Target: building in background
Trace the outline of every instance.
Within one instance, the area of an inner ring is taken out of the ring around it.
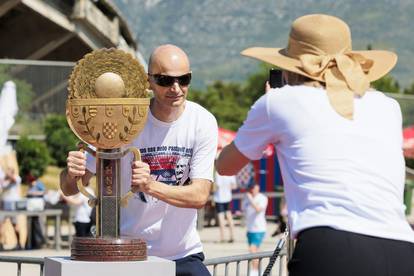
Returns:
[[[124,17],[114,4],[108,0],[1,0],[0,5],[0,54],[0,66],[4,66],[7,74],[14,79],[24,80],[30,86],[33,92],[33,100],[30,107],[25,110],[34,114],[44,114],[53,112],[64,113],[66,94],[67,80],[75,62],[94,49],[115,47],[126,51],[140,58],[137,42]]]

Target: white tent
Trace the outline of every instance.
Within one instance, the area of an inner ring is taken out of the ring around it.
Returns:
[[[16,84],[12,81],[8,81],[4,83],[0,96],[0,156],[9,153],[12,149],[6,145],[7,141],[8,133],[10,129],[13,125],[15,121],[14,118],[18,112],[18,108],[16,94]]]

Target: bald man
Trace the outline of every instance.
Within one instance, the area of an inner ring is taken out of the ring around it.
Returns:
[[[128,207],[121,210],[121,235],[141,237],[148,242],[148,254],[176,261],[176,275],[210,275],[203,263],[204,258],[202,245],[196,229],[197,209],[204,207],[209,195],[213,178],[213,166],[217,145],[218,129],[216,120],[212,114],[196,103],[186,100],[191,79],[190,63],[185,51],[173,45],[161,45],[154,50],[149,60],[148,80],[154,95],[151,101],[147,122],[142,132],[131,145],[140,149],[143,161],[134,162],[129,154],[121,160],[123,182],[122,187],[123,194],[133,187],[138,187],[140,192],[129,202]],[[95,172],[95,161],[92,156],[76,151],[69,153],[67,160],[68,169],[61,174],[61,187],[65,194],[77,193],[76,180],[81,177],[85,184]]]

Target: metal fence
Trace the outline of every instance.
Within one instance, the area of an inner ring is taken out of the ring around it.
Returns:
[[[259,261],[259,266],[258,275],[262,275],[263,272],[269,261],[269,260],[273,253],[273,251],[266,251],[264,252],[255,253],[251,254],[247,254],[216,258],[205,260],[204,263],[207,267],[213,276],[226,276],[233,275],[235,276],[250,275],[251,269],[251,262],[256,259]],[[286,269],[286,249],[281,251],[280,256],[276,261],[270,275],[274,275],[281,276],[287,274]]]
[[[24,103],[24,106],[19,107],[24,112],[37,117],[49,113],[64,113],[65,108],[67,81],[70,74],[75,63],[71,62],[51,61],[21,60],[11,59],[0,59],[0,81],[13,80],[17,86],[17,96],[20,104]],[[25,97],[25,101],[20,97]]]
[[[17,265],[16,270],[16,274],[17,276],[21,276],[22,274],[22,265],[35,265],[39,266],[39,276],[43,276],[44,264],[44,258],[23,257],[11,256],[0,256],[0,263],[10,263],[15,264]]]

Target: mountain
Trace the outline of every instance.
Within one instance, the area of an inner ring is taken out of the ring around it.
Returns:
[[[147,61],[151,50],[159,44],[172,43],[182,48],[189,54],[194,77],[194,86],[202,87],[216,80],[234,81],[241,80],[257,70],[259,62],[240,56],[239,51],[251,46],[282,47],[286,45],[291,22],[301,15],[312,13],[324,13],[337,16],[345,20],[350,26],[352,32],[354,49],[363,50],[369,45],[374,49],[392,50],[398,54],[399,62],[391,73],[404,88],[414,83],[414,24],[412,18],[414,11],[414,1],[408,0],[249,0],[113,0],[129,22],[137,37],[139,48]]]

